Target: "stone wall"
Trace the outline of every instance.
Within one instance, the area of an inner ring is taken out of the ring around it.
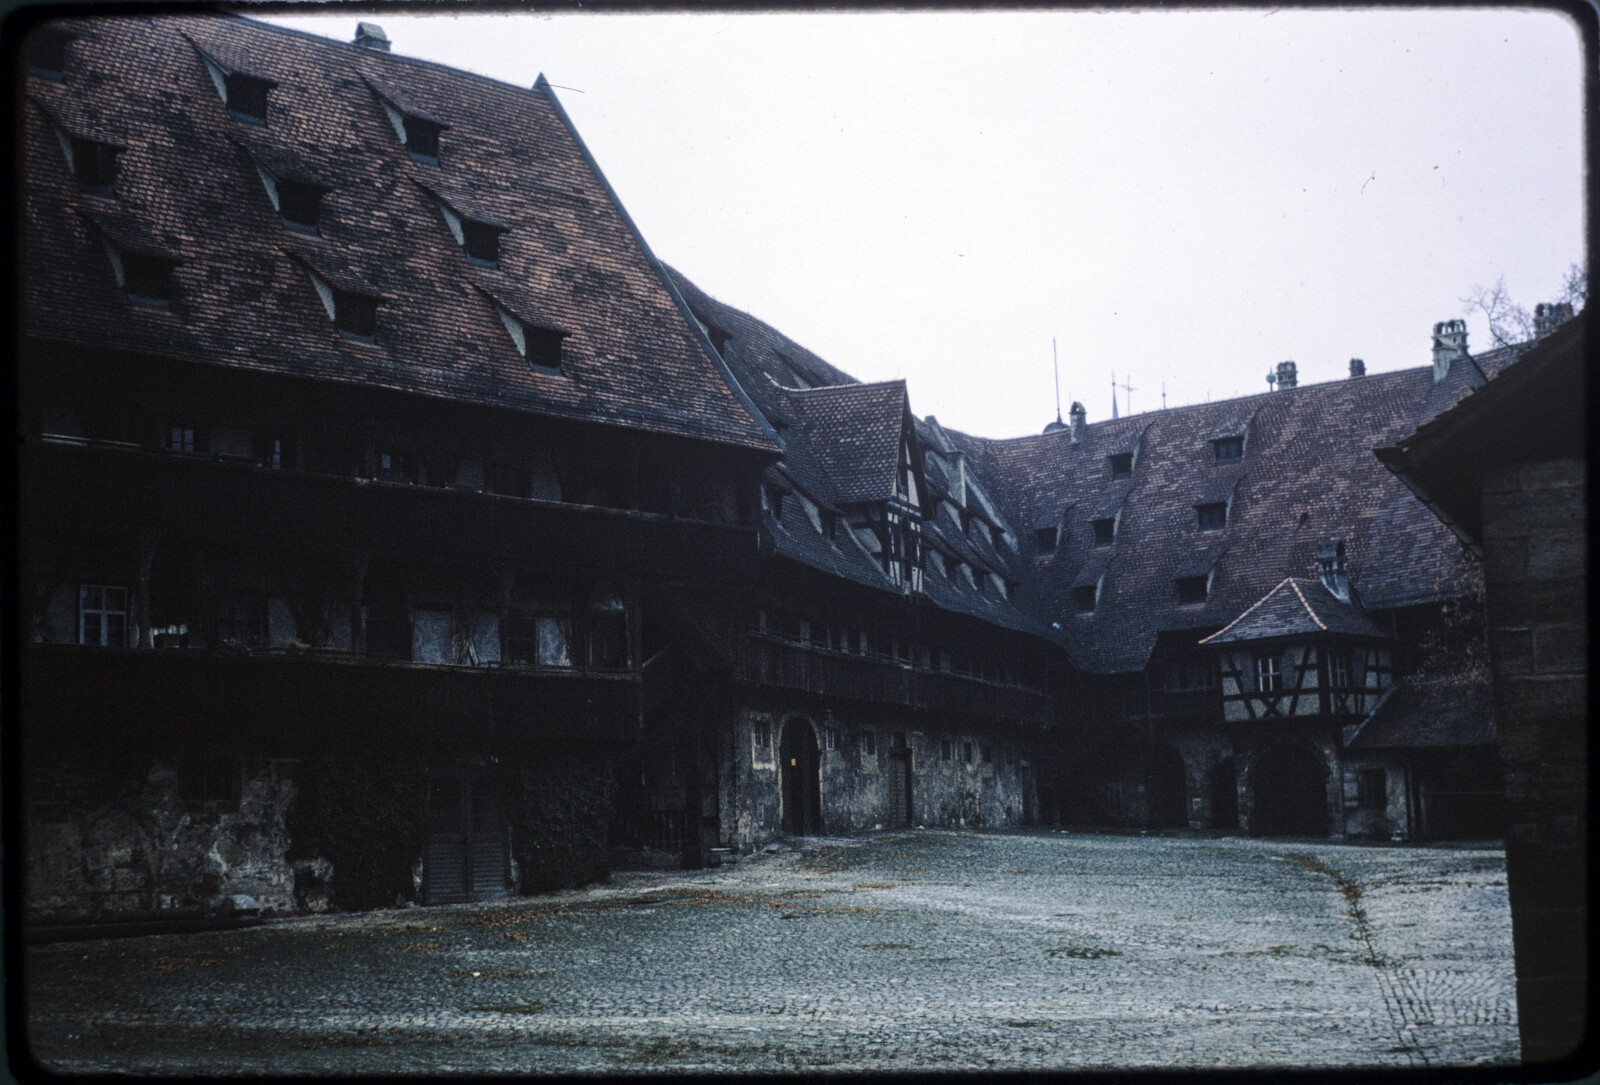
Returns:
[[[1584,462],[1569,459],[1502,467],[1487,472],[1482,483],[1483,543],[1496,716],[1504,765],[1507,808],[1506,854],[1513,922],[1523,1058],[1532,1063],[1570,1055],[1582,1039],[1587,1016],[1586,950],[1587,792],[1587,548]]]

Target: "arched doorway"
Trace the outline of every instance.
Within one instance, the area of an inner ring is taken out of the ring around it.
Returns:
[[[1325,835],[1329,832],[1326,794],[1326,771],[1320,760],[1308,750],[1297,745],[1279,744],[1269,749],[1261,756],[1252,772],[1254,800],[1251,822],[1252,835]]]
[[[791,719],[784,723],[780,743],[783,814],[784,827],[793,835],[815,834],[821,832],[820,801],[819,755],[814,730],[805,720]]]
[[[1210,828],[1226,832],[1236,832],[1238,828],[1238,802],[1235,760],[1230,757],[1215,764],[1207,773],[1207,785],[1211,806]]]
[[[1185,769],[1181,755],[1172,746],[1159,746],[1152,751],[1148,764],[1147,799],[1152,828],[1186,828],[1188,824],[1186,797]]]

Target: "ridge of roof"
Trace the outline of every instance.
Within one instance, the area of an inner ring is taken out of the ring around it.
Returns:
[[[1239,625],[1255,611],[1262,606],[1286,583],[1290,583],[1294,578],[1287,577],[1259,599],[1222,629],[1198,641],[1199,644],[1207,644],[1224,635]]]

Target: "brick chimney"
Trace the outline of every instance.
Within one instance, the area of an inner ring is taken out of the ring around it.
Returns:
[[[1465,358],[1467,354],[1467,328],[1464,320],[1455,319],[1436,323],[1433,329],[1433,377],[1435,383],[1443,381],[1448,375],[1452,361]]]
[[[1317,562],[1319,578],[1326,589],[1340,601],[1348,603],[1350,599],[1350,588],[1346,560],[1346,548],[1344,540],[1326,539],[1319,542],[1317,552]]]
[[[1349,363],[1349,378],[1355,378],[1365,376],[1365,365],[1363,360],[1359,358],[1352,358]]]
[[[1559,325],[1572,318],[1573,312],[1571,304],[1566,302],[1557,303],[1540,303],[1536,305],[1534,316],[1534,333],[1536,338],[1542,338],[1556,329]]]
[[[1069,426],[1072,443],[1077,444],[1082,442],[1086,429],[1086,411],[1081,402],[1074,401],[1069,410]]]
[[[1276,386],[1277,390],[1291,389],[1297,386],[1297,370],[1296,363],[1292,361],[1279,362],[1276,368],[1277,382]]]
[[[391,44],[382,28],[377,24],[363,21],[358,24],[353,44],[365,48],[386,52],[390,52]]]

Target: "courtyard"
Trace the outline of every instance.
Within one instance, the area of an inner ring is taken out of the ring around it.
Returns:
[[[465,905],[290,918],[242,930],[40,945],[26,950],[27,1032],[35,1060],[68,1073],[229,1074],[604,1073],[694,1071],[1054,1070],[1169,1067],[1426,1067],[1516,1064],[1518,1057],[1510,920],[1502,852],[1496,847],[1344,846],[1315,840],[919,831],[808,839],[710,871],[619,872],[605,885],[541,897]]]

